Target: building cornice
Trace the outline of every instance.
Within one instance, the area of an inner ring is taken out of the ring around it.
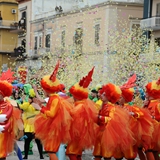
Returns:
[[[18,3],[16,2],[0,2],[0,5],[9,4],[14,5],[18,5]]]
[[[126,7],[128,6],[143,7],[143,4],[141,3],[121,2],[102,2],[104,3],[100,3],[95,5],[90,6],[86,6],[83,8],[78,9],[74,10],[73,10],[66,12],[61,13],[46,17],[37,19],[29,22],[31,22],[31,24],[34,24],[45,21],[46,19],[49,20],[57,18],[66,16],[76,14],[81,12],[88,11],[88,9],[93,9],[97,8],[98,5],[98,8],[108,6],[122,6]]]
[[[22,3],[27,2],[32,0],[15,0],[19,3]]]

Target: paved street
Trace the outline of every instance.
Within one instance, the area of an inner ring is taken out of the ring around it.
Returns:
[[[34,153],[33,155],[29,155],[28,158],[30,160],[40,160],[38,150],[36,145],[34,142],[33,149],[33,153]],[[85,160],[92,160],[92,156],[93,158],[92,153],[92,151],[90,150],[86,150],[88,151],[83,152],[82,159]],[[9,155],[7,158],[7,160],[18,160],[18,157],[17,156],[14,152],[10,154]],[[22,152],[24,149],[24,142],[22,141],[18,141],[18,145],[20,148]],[[44,154],[44,158],[45,160],[49,160],[48,156],[46,155],[48,154]],[[69,160],[67,156],[66,159],[67,160]],[[136,160],[139,160],[139,158],[136,158]],[[114,160],[114,159],[115,158],[111,159]]]
[[[39,160],[39,155],[37,147],[35,143],[34,142],[33,151],[34,154],[33,155],[29,155],[28,158],[30,160]],[[92,158],[92,152],[90,151],[85,151],[83,155],[83,160],[91,160]],[[18,160],[17,156],[14,152],[10,154],[7,158],[7,160]],[[22,141],[18,141],[18,145],[23,152],[24,149],[24,142]],[[48,156],[46,155],[48,154],[44,154],[44,156],[45,160],[49,160]],[[68,160],[67,156],[66,159],[67,160]]]

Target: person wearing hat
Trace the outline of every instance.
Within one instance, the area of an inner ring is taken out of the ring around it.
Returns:
[[[48,152],[50,160],[58,160],[56,153],[58,150],[61,143],[66,144],[70,140],[70,136],[69,132],[70,126],[72,119],[70,115],[69,111],[72,106],[72,105],[63,98],[60,97],[57,93],[62,89],[59,81],[56,77],[56,75],[58,71],[59,65],[59,60],[58,62],[52,74],[53,75],[47,75],[43,77],[41,81],[41,85],[46,95],[46,97],[49,97],[48,101],[46,105],[47,106],[35,106],[36,109],[40,110],[41,114],[37,115],[34,125],[35,123],[35,129],[36,137],[37,137],[42,140],[42,142],[44,146],[45,151]]]
[[[92,89],[90,94],[89,97],[93,102],[99,101],[98,100],[98,91],[96,89]]]
[[[24,135],[26,136],[24,146],[24,153],[25,155],[23,159],[28,159],[28,154],[30,146],[31,141],[35,138],[35,142],[37,143],[38,151],[39,151],[40,159],[44,159],[42,154],[43,148],[40,140],[36,138],[35,137],[34,121],[35,117],[39,112],[38,110],[37,110],[33,107],[34,103],[34,99],[36,95],[35,94],[34,89],[30,89],[28,92],[29,96],[28,98],[28,102],[24,101],[23,103],[19,105],[20,109],[24,110],[23,111],[22,118],[23,118],[24,126]]]
[[[139,157],[141,160],[145,160],[147,156],[148,160],[152,160],[153,159],[153,155],[149,152],[149,148],[150,148],[153,131],[153,125],[151,117],[146,109],[142,108],[141,108],[135,104],[131,105],[129,105],[129,102],[132,102],[134,94],[134,90],[129,84],[128,86],[124,85],[126,86],[121,86],[121,90],[122,92],[121,97],[119,101],[119,105],[126,111],[127,111],[130,117],[129,121],[129,125],[131,130],[133,133],[134,139],[136,140],[136,144],[133,146],[128,147],[129,149],[124,152],[125,158],[129,159],[133,159],[136,158],[138,152]],[[147,154],[145,155],[144,156],[144,151]]]
[[[96,142],[95,142],[93,155],[95,156],[95,160],[101,160],[102,156],[105,160],[109,160],[112,158],[110,157],[115,157],[117,159],[122,159],[123,157],[123,151],[127,150],[130,145],[130,144],[134,144],[135,142],[134,138],[132,137],[132,133],[128,126],[129,117],[127,113],[123,111],[123,109],[115,105],[115,104],[119,99],[121,95],[121,91],[119,87],[111,83],[102,86],[102,89],[99,91],[100,97],[103,103],[102,104],[97,120],[97,122],[99,126],[98,131],[96,135]]]
[[[14,142],[15,136],[14,128],[15,124],[13,112],[13,107],[9,101],[5,100],[5,98],[11,96],[12,92],[12,87],[11,82],[14,80],[12,72],[9,70],[7,71],[2,73],[2,74],[0,78],[0,158],[1,160],[5,160],[8,154],[9,153],[13,151]]]
[[[155,160],[159,159],[158,153],[160,150],[160,133],[159,135],[160,129],[160,108],[160,77],[158,80],[154,80],[146,85],[146,101],[144,103],[144,107],[147,108],[152,118],[153,126],[154,124],[154,129],[152,137],[151,149],[149,149],[153,152],[155,159]]]
[[[74,107],[71,111],[71,113],[73,120],[72,122],[70,131],[71,135],[71,140],[68,144],[67,146],[66,153],[70,159],[71,160],[81,160],[82,152],[83,150],[87,149],[91,149],[94,145],[96,133],[97,123],[96,125],[96,120],[98,113],[95,106],[95,103],[89,99],[88,98],[88,94],[89,92],[88,87],[90,83],[92,80],[92,76],[94,68],[91,68],[93,69],[89,72],[87,76],[82,78],[79,83],[77,83],[70,88],[69,90],[74,100]]]

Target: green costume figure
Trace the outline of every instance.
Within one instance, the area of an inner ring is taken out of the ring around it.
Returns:
[[[24,90],[25,97],[24,101],[27,102],[28,102],[29,94],[29,90],[33,88],[32,87],[30,84],[24,84],[23,88]]]
[[[99,101],[98,100],[98,91],[96,89],[92,89],[91,92],[90,96],[89,94],[89,99],[95,102]]]

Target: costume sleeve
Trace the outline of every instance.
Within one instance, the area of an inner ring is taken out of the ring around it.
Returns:
[[[160,121],[160,104],[158,104],[157,106],[156,104],[155,111],[155,119],[158,121]]]
[[[135,106],[131,106],[132,108],[132,114],[133,112],[132,116],[135,118],[139,118],[144,115],[142,111],[137,107]]]
[[[27,110],[29,105],[31,104],[28,102],[24,102],[23,104],[19,105],[20,107],[20,109],[25,110]]]
[[[102,123],[107,123],[111,118],[107,116],[99,116],[99,121]]]
[[[45,114],[46,116],[50,117],[54,117],[56,114],[59,108],[58,102],[60,101],[56,98],[57,99],[52,100],[52,102],[47,104],[46,108],[44,106],[41,110],[41,112]],[[49,108],[51,109],[46,109],[48,108]],[[48,106],[49,105],[51,106]]]

